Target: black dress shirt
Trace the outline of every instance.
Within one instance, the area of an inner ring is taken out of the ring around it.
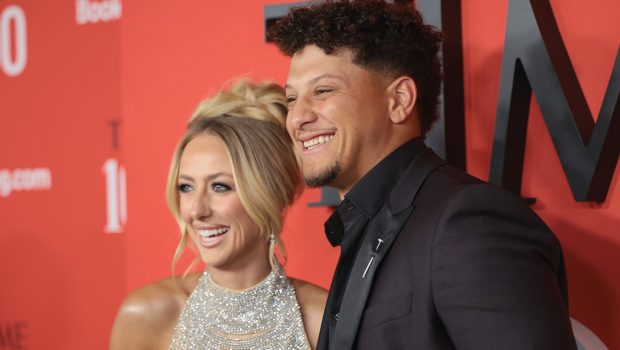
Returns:
[[[415,138],[402,145],[382,160],[365,175],[346,195],[341,203],[325,223],[325,232],[328,240],[334,246],[341,245],[341,253],[330,290],[321,329],[321,337],[330,336],[337,322],[343,295],[360,243],[365,235],[368,222],[373,218],[384,204],[398,180],[415,157],[426,148],[422,138]]]

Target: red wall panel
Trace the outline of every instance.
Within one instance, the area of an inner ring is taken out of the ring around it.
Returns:
[[[10,6],[18,6],[25,14],[27,59],[23,71],[13,77],[0,70],[0,194],[4,193],[4,176],[14,175],[16,169],[49,169],[51,186],[29,191],[15,190],[0,198],[0,349],[30,349],[105,348],[114,316],[122,297],[132,289],[169,275],[172,256],[180,235],[165,203],[165,183],[171,155],[186,121],[199,100],[213,93],[233,77],[244,76],[285,82],[289,60],[264,41],[263,6],[283,1],[248,0],[226,1],[160,1],[82,0],[58,2],[0,0],[0,18]],[[569,275],[571,315],[596,333],[612,349],[620,345],[620,288],[615,267],[620,265],[620,198],[617,169],[605,203],[575,203],[537,104],[533,102],[528,132],[523,181],[523,195],[538,198],[534,208],[561,239]],[[488,178],[497,103],[508,1],[473,0],[462,2],[467,155],[469,172],[484,179]],[[620,28],[617,24],[620,3],[615,0],[598,0],[591,2],[550,0],[556,20],[592,114],[597,116],[620,41]],[[307,206],[320,200],[320,190],[306,190],[289,212],[283,232],[289,255],[287,267],[289,274],[328,287],[338,253],[325,239],[321,228],[331,209]],[[126,170],[126,191],[121,174],[104,173],[103,166],[111,158]],[[7,37],[0,32],[0,41],[8,38],[13,61],[16,53],[16,22],[11,20]],[[87,23],[79,25],[75,12],[93,14],[92,8],[110,6]],[[117,224],[119,233],[106,233],[105,225]],[[122,182],[108,189],[110,178]],[[122,220],[125,202],[127,221]]]
[[[123,235],[107,235],[102,230],[106,222],[106,203],[105,180],[101,169],[106,159],[117,156],[111,145],[109,121],[121,118],[120,67],[120,22],[80,26],[75,21],[75,8],[73,2],[1,1],[0,12],[4,13],[14,5],[23,10],[26,27],[27,60],[23,73],[10,77],[0,70],[0,168],[8,170],[42,168],[50,170],[51,185],[48,189],[32,191],[14,191],[0,200],[0,314],[0,349],[45,349],[92,348],[105,343],[118,301],[125,292],[125,264]],[[11,20],[0,35],[2,48],[11,47],[13,60],[17,43],[15,21]],[[20,336],[9,337],[12,325],[21,324]]]

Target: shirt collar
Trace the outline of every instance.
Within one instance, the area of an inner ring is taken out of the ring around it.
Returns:
[[[325,223],[325,231],[328,241],[334,246],[340,245],[345,233],[343,222],[350,212],[356,212],[363,215],[369,219],[373,217],[386,201],[393,188],[413,159],[426,148],[422,137],[418,137],[404,143],[377,164],[365,175],[358,182],[346,195],[344,199],[328,219]]]
[[[365,175],[356,184],[344,197],[348,199],[357,207],[369,217],[373,217],[383,205],[392,191],[394,187],[410,163],[414,160],[416,156],[426,148],[422,137],[418,137],[404,143],[377,164]]]

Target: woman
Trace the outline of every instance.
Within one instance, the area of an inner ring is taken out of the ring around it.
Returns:
[[[293,202],[300,185],[298,163],[285,130],[286,100],[281,87],[274,84],[255,84],[240,81],[229,91],[224,91],[202,103],[191,118],[187,130],[174,155],[168,181],[168,204],[181,229],[182,237],[173,261],[173,265],[188,243],[206,267],[204,273],[189,274],[180,279],[172,277],[149,285],[131,293],[122,304],[112,332],[110,349],[302,349],[315,348],[327,294],[325,290],[308,283],[286,277],[275,255],[276,250],[284,252],[279,236],[285,209]]]

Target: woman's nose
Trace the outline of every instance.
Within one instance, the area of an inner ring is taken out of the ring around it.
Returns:
[[[203,219],[211,216],[212,212],[211,208],[210,201],[207,195],[198,195],[194,197],[191,207],[190,216],[191,214],[192,219],[197,220]]]

